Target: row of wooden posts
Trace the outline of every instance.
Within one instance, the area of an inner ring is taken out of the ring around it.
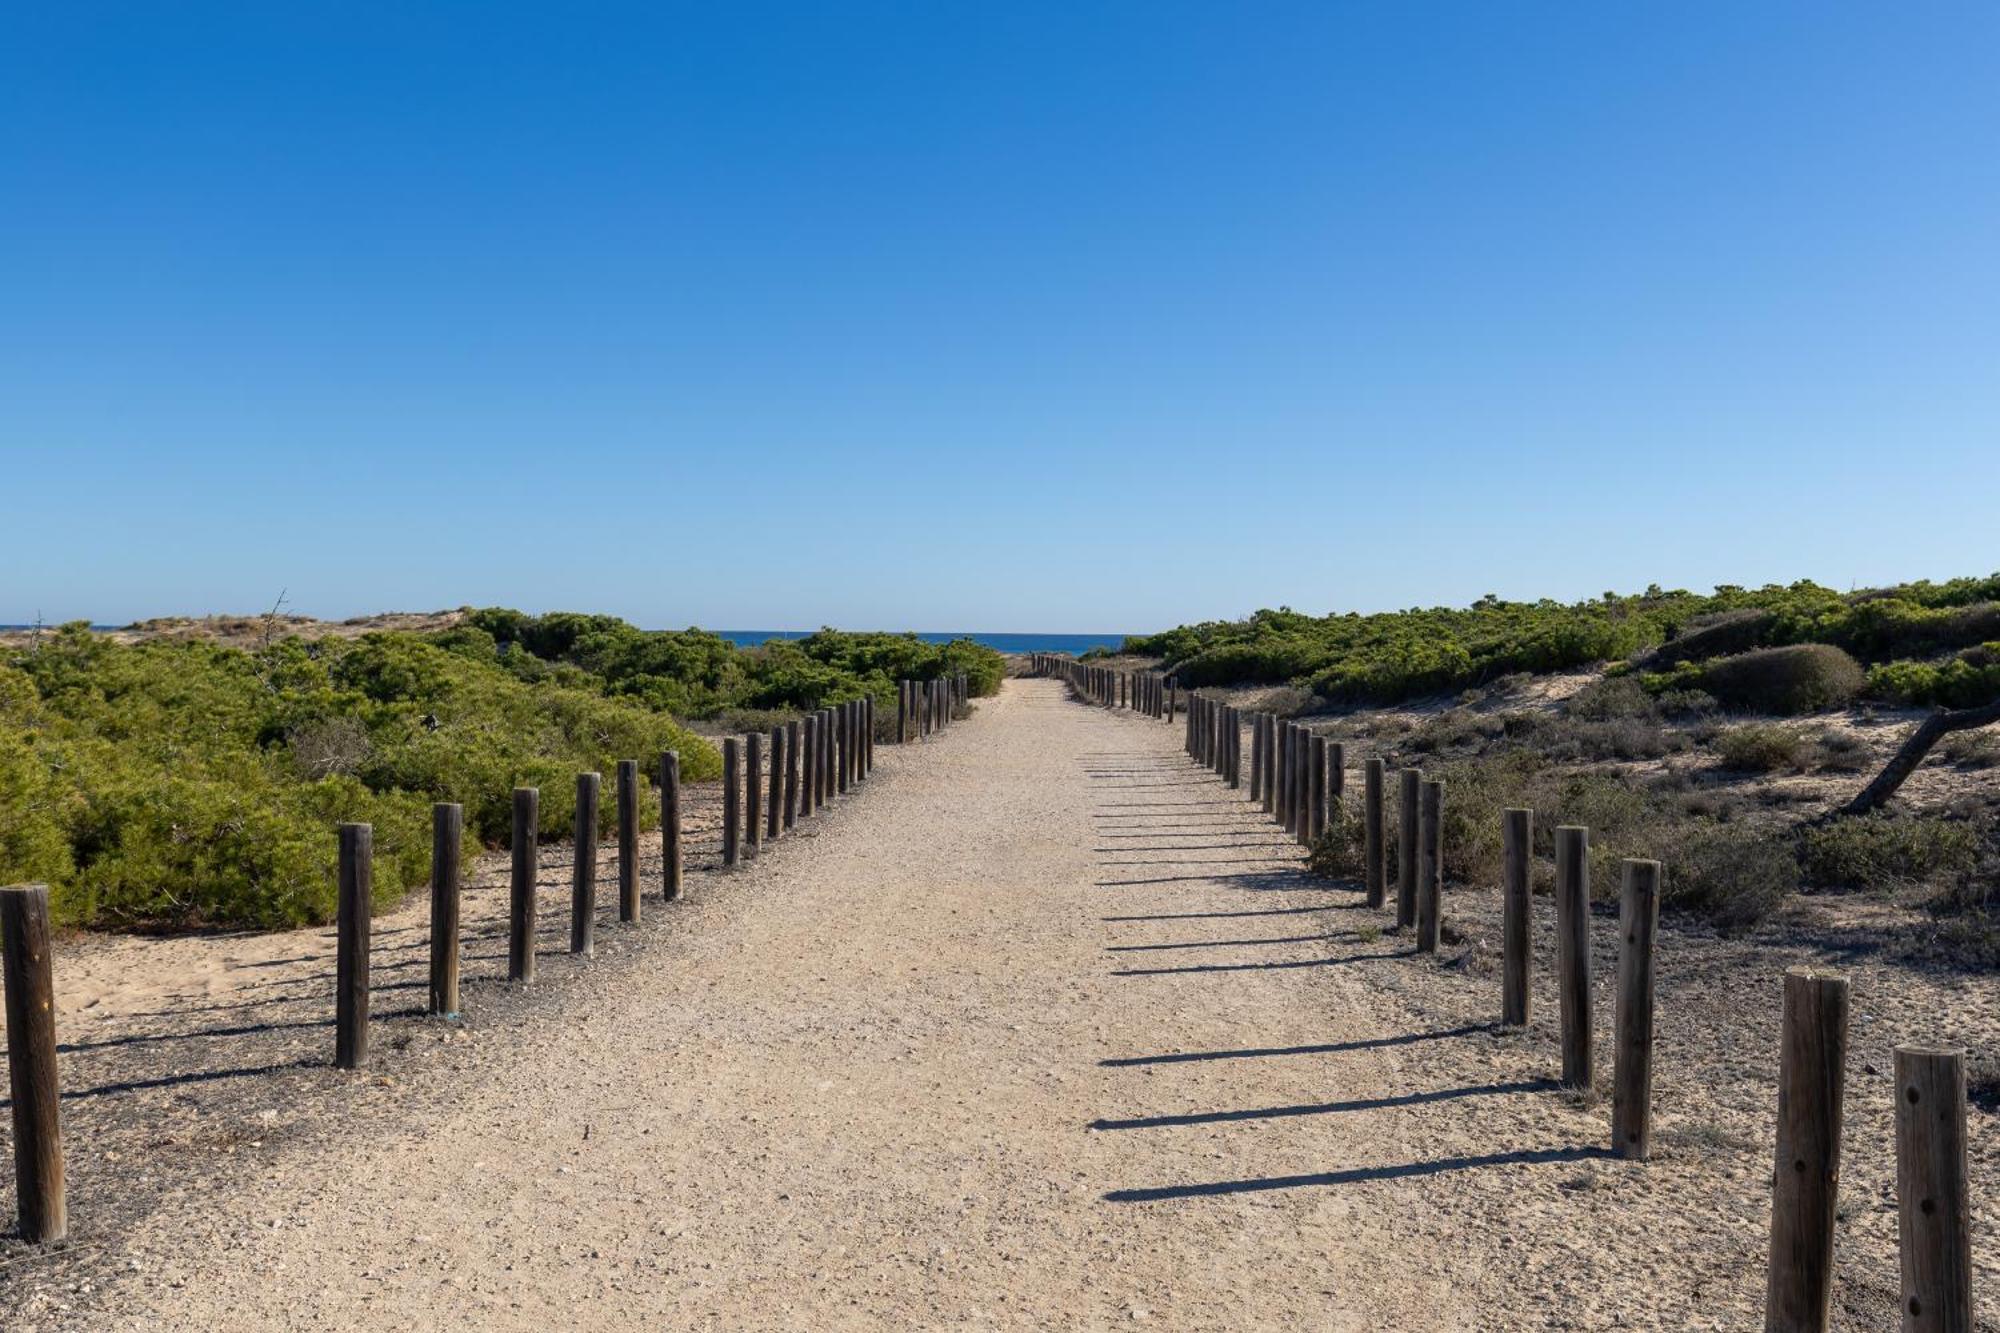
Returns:
[[[1804,1333],[1829,1328],[1847,1041],[1848,982],[1840,976],[1793,968],[1784,975],[1776,1158],[1766,1300],[1767,1330]],[[1903,1328],[1909,1333],[1971,1333],[1973,1321],[1965,1056],[1962,1049],[1903,1044],[1894,1051]],[[1650,1154],[1655,1000],[1654,948],[1663,871],[1658,860],[1622,861],[1611,1152],[1642,1161]],[[1345,747],[1272,713],[1251,713],[1250,798],[1307,846],[1333,827],[1344,838]],[[1561,1087],[1588,1090],[1594,1081],[1588,828],[1560,825],[1554,835],[1557,983],[1561,1029]],[[1435,952],[1441,933],[1443,783],[1406,767],[1399,772],[1396,925],[1415,929],[1416,952]],[[1501,1025],[1518,1029],[1530,1021],[1533,812],[1512,807],[1503,811]],[[1051,655],[1035,672],[1067,680],[1082,700],[1171,719],[1175,684],[1157,672],[1119,672]],[[1184,749],[1234,790],[1242,787],[1242,711],[1198,690],[1187,696]],[[1363,763],[1363,887],[1369,907],[1386,906],[1385,761],[1371,756]]]
[[[0,962],[3,966],[20,1230],[25,1239],[60,1240],[67,1232],[47,886],[0,887]],[[874,770],[874,699],[864,696],[743,737],[724,738],[722,865],[731,869],[863,782]],[[363,1067],[369,1056],[372,869],[372,824],[338,825],[334,1065],[347,1070]],[[437,803],[433,815],[428,1012],[454,1018],[460,1011],[461,804]],[[539,788],[518,786],[512,793],[508,979],[520,983],[534,980],[539,860]],[[574,955],[595,952],[600,774],[586,771],[576,781],[570,948]],[[616,826],[619,917],[626,924],[640,920],[639,838],[641,783],[637,760],[621,760],[616,769]],[[897,741],[926,737],[950,723],[956,706],[969,704],[969,679],[962,674],[931,680],[899,681]],[[663,902],[680,898],[683,879],[682,789],[678,751],[666,751],[657,764],[663,861],[659,889]]]

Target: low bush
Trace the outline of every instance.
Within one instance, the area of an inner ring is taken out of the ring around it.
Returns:
[[[1743,653],[1766,645],[1777,620],[1774,611],[1759,607],[1745,607],[1693,618],[1648,656],[1645,665],[1654,669],[1685,661],[1691,662]]]
[[[1705,823],[1673,833],[1671,846],[1653,849],[1664,865],[1661,908],[1702,919],[1729,933],[1755,926],[1776,911],[1799,886],[1798,860],[1787,838],[1738,826]]]
[[[1980,852],[1980,832],[1967,821],[1931,816],[1896,816],[1877,814],[1843,819],[1806,830],[1801,843],[1800,858],[1804,881],[1814,888],[1832,890],[1887,891],[1914,885],[1950,885],[1973,870]]]
[[[2000,766],[2000,731],[1988,728],[1956,733],[1947,737],[1941,748],[1942,757],[1948,762],[1963,769],[1980,770]]]
[[[1723,767],[1737,771],[1765,773],[1781,771],[1800,771],[1807,767],[1816,750],[1813,740],[1797,727],[1768,724],[1751,724],[1726,729],[1714,738],[1713,746]]]
[[[1805,644],[1759,650],[1711,662],[1700,669],[1695,684],[1728,709],[1783,715],[1796,715],[1844,706],[1857,696],[1867,681],[1858,663],[1844,651],[1826,644]]]
[[[1977,707],[2000,698],[2000,643],[1991,643],[1961,652],[1955,656],[1936,662],[1898,661],[1872,667],[1867,677],[1870,694],[1908,705],[1959,708]]]

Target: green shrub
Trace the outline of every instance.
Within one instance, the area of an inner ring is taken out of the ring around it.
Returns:
[[[1869,694],[1908,705],[1959,708],[1978,707],[2000,698],[2000,643],[1991,643],[1967,650],[1940,662],[1897,661],[1875,666],[1867,673]]]
[[[1364,875],[1364,821],[1361,812],[1345,801],[1334,804],[1331,810],[1328,827],[1309,847],[1306,868],[1309,874],[1328,879],[1353,879]]]
[[[1843,819],[1806,830],[1799,855],[1805,882],[1817,889],[1883,891],[1921,884],[1949,885],[1973,870],[1979,854],[1980,833],[1966,821],[1938,817],[1871,815]]]
[[[1795,715],[1843,706],[1859,694],[1866,680],[1854,658],[1837,648],[1822,644],[1805,644],[1759,650],[1711,662],[1699,672],[1699,687],[1730,709],[1786,715]]]
[[[1777,619],[1773,611],[1760,607],[1746,607],[1691,619],[1681,630],[1649,655],[1646,666],[1661,667],[1684,661],[1697,661],[1742,653],[1765,645]]]
[[[1988,728],[1961,732],[1948,736],[1941,748],[1942,758],[1958,767],[1971,770],[1981,770],[2000,766],[2000,732]]]
[[[1804,769],[1816,750],[1811,739],[1800,728],[1770,724],[1750,724],[1725,730],[1716,737],[1713,743],[1723,766],[1734,771],[1769,772]]]

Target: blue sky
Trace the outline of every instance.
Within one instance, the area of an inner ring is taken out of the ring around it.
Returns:
[[[0,471],[7,495],[0,621],[259,610],[279,593],[315,615],[491,603],[613,611],[647,625],[1138,630],[1281,603],[1313,612],[1809,577],[1841,586],[2000,568],[2000,6],[1966,5],[1057,4],[97,5],[79,1],[0,16]]]

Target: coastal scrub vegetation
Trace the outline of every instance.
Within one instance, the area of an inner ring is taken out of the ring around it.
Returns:
[[[1003,672],[1000,655],[967,641],[932,646],[911,636],[830,631],[745,651],[705,631],[646,632],[609,616],[472,611],[447,630],[373,632],[354,639],[288,637],[250,649],[185,638],[120,643],[77,622],[0,657],[0,882],[49,882],[57,919],[67,925],[127,928],[279,927],[330,920],[336,899],[334,824],[354,819],[375,825],[375,894],[382,907],[428,879],[430,804],[463,803],[468,853],[506,840],[514,785],[539,786],[543,835],[566,837],[574,818],[574,774],[678,749],[689,780],[713,779],[721,770],[717,749],[684,724],[741,709],[804,710],[872,693],[893,712],[895,679],[965,671],[976,694],[993,693]],[[642,816],[655,819],[657,803],[641,801]]]

